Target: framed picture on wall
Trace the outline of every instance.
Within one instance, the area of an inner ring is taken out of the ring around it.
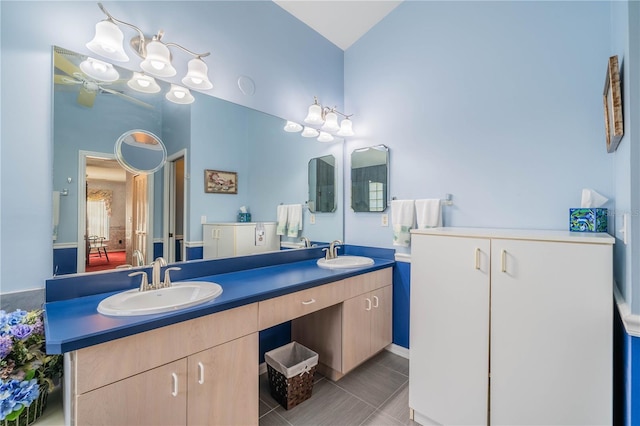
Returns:
[[[617,55],[609,58],[607,69],[603,96],[606,139],[606,148],[609,153],[615,152],[623,135],[623,126],[622,103],[619,72],[618,59]]]
[[[212,170],[205,169],[204,181],[205,185],[205,193],[237,194],[237,173],[235,172]]]

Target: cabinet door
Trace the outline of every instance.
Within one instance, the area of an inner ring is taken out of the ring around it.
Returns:
[[[97,389],[77,396],[76,406],[77,410],[75,424],[80,425],[103,425],[107,424],[130,425],[172,425],[185,424],[187,409],[187,385],[186,381],[187,359],[182,359]]]
[[[542,425],[611,424],[612,302],[612,250],[610,245],[508,240],[492,240],[492,255],[491,386],[491,424],[533,424]]]
[[[235,226],[231,225],[226,225],[217,227],[218,231],[217,248],[217,256],[218,258],[235,256],[236,243],[235,238]]]
[[[215,226],[205,224],[203,227],[203,259],[210,259],[218,257],[218,250],[217,227]]]
[[[383,349],[392,342],[392,286],[386,286],[371,293],[372,306],[371,325],[371,354],[374,354]]]
[[[245,255],[257,253],[263,250],[263,246],[256,246],[255,241],[255,224],[247,224],[243,225],[239,225],[235,226],[236,237],[235,235],[236,250],[235,255]]]
[[[188,398],[187,425],[249,425],[258,423],[259,386],[258,363],[258,334],[254,333],[188,357]]]
[[[343,301],[343,357],[342,372],[346,373],[358,365],[369,357],[371,353],[371,318],[372,302],[370,294],[368,293]]]
[[[410,380],[409,405],[417,412],[440,424],[486,424],[488,400],[489,330],[489,265],[490,241],[486,239],[422,235],[413,235],[412,242],[410,333]]]

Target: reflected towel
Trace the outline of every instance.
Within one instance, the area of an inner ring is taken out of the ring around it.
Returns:
[[[302,204],[294,204],[288,205],[287,222],[287,237],[297,237],[300,230],[302,230]]]
[[[277,205],[277,218],[276,235],[285,235],[287,230],[288,206],[284,205]]]
[[[413,200],[392,200],[391,205],[391,211],[393,231],[393,245],[407,247],[410,245],[410,230],[413,226],[414,222],[414,215],[415,209]]]
[[[423,199],[415,201],[416,210],[417,228],[421,229],[438,227],[442,227],[442,218],[441,199]]]
[[[58,228],[59,224],[60,202],[60,191],[53,191],[53,210],[52,223],[53,237],[53,241],[57,241]]]

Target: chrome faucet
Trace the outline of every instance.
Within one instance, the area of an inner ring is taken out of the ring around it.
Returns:
[[[326,252],[325,257],[326,260],[334,259],[337,257],[337,253],[339,246],[343,244],[343,242],[339,240],[335,240],[330,243],[330,245],[328,249],[326,248],[322,250]]]
[[[304,241],[304,247],[307,248],[312,246],[311,243],[310,239],[307,237],[304,236],[299,239],[302,241]]]
[[[157,257],[152,264],[152,277],[151,288],[156,289],[161,288],[162,284],[160,280],[161,272],[161,267],[168,265],[166,261],[163,257]]]

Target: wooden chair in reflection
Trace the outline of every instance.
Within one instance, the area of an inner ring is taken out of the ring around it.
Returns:
[[[90,258],[92,251],[96,251],[100,258],[104,254],[108,263],[109,261],[107,250],[107,245],[105,242],[106,238],[94,235],[88,237],[89,244],[88,259]]]

